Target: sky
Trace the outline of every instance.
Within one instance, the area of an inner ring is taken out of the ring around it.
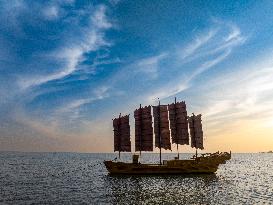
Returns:
[[[74,0],[37,1],[31,0],[2,0],[0,6],[0,151],[87,152],[113,152],[112,119],[121,114],[130,114],[132,143],[134,139],[134,126],[133,111],[140,105],[157,105],[160,98],[161,104],[173,103],[175,96],[178,101],[186,101],[188,113],[202,114],[205,152],[221,151],[246,152],[273,151],[273,4],[271,0],[256,1],[252,0],[226,1],[211,0],[207,1],[160,0],[156,1],[148,0],[127,1],[123,0],[94,1]],[[194,152],[189,146],[180,146],[180,152]]]

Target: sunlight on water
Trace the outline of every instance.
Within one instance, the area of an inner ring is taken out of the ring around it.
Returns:
[[[24,153],[0,152],[0,203],[10,204],[53,203],[109,204],[160,204],[164,203],[173,204],[253,204],[261,203],[268,204],[273,203],[273,154],[233,154],[232,159],[225,164],[220,166],[216,174],[208,175],[166,176],[108,176],[105,168],[102,162],[106,159],[113,159],[118,155],[114,154],[87,154],[65,153]],[[144,154],[141,160],[147,162],[158,162],[158,154]],[[130,161],[130,155],[126,154],[122,154],[123,161]],[[164,159],[173,158],[175,154],[164,154]],[[192,156],[187,154],[183,154],[184,158]]]

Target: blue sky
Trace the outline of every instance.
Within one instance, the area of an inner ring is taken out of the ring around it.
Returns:
[[[215,151],[217,147],[239,151],[256,151],[273,147],[272,133],[273,121],[273,56],[273,5],[272,1],[171,1],[127,1],[123,0],[93,1],[60,0],[50,1],[36,1],[10,0],[0,2],[0,150],[106,152],[112,151],[112,119],[120,113],[126,114],[130,113],[141,104],[157,104],[157,97],[164,103],[171,103],[175,96],[180,100],[186,100],[189,112],[202,113],[205,133],[205,147]],[[133,120],[131,116],[132,136],[133,134]],[[255,129],[250,132],[249,127]],[[242,146],[247,141],[248,145]]]

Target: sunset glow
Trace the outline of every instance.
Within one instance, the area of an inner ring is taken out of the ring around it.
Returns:
[[[273,151],[273,1],[243,1],[239,4],[232,0],[227,6],[221,1],[159,1],[158,5],[150,1],[141,1],[136,5],[135,1],[112,0],[97,2],[88,1],[82,2],[70,0],[58,1],[23,1],[11,0],[0,3],[0,99],[0,151],[34,151],[113,152],[113,135],[112,120],[120,114],[130,114],[132,142],[134,141],[134,126],[133,111],[140,105],[156,105],[159,97],[162,104],[173,103],[176,96],[179,101],[186,101],[188,113],[202,114],[205,152],[219,151],[247,152]],[[180,152],[195,152],[188,146],[180,146]]]

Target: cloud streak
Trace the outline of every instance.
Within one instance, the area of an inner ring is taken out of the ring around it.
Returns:
[[[201,92],[206,94],[206,96],[200,96],[200,102],[207,102],[201,105],[200,112],[203,112],[210,130],[217,133],[223,131],[223,127],[230,127],[230,129],[237,124],[240,123],[252,121],[257,126],[262,126],[267,123],[273,121],[273,107],[272,109],[273,98],[272,94],[273,90],[273,84],[271,79],[273,78],[273,69],[271,57],[269,57],[269,61],[265,64],[260,60],[245,65],[236,72],[229,73],[224,76],[218,76],[218,78],[211,81],[206,87],[202,88]]]
[[[67,103],[61,108],[57,110],[57,113],[67,113],[72,111],[75,112],[75,111],[78,112],[78,109],[82,106],[93,102],[97,100],[101,100],[108,97],[109,95],[108,91],[109,91],[110,88],[105,86],[103,86],[95,89],[93,93],[93,97],[83,98],[74,100],[71,102]]]
[[[159,91],[151,91],[154,93],[148,97],[151,102],[158,98],[163,99],[176,95],[183,91],[187,89],[191,86],[193,80],[206,71],[214,67],[224,61],[232,52],[234,48],[244,43],[245,39],[241,34],[240,30],[237,26],[232,24],[228,24],[221,27],[217,26],[217,29],[212,29],[207,33],[200,35],[191,43],[184,49],[179,49],[178,56],[175,60],[176,64],[174,67],[180,67],[186,64],[198,62],[200,66],[196,66],[192,68],[192,72],[188,74],[181,77],[174,77],[171,83],[169,83],[165,86],[160,87]],[[223,33],[226,28],[230,28],[230,32],[226,34],[222,37]],[[181,50],[183,51],[181,55]],[[180,71],[183,72],[183,70]]]
[[[212,29],[214,30],[210,30],[209,32],[202,35],[197,36],[191,43],[184,48],[183,49],[179,49],[178,54],[181,58],[181,59],[185,59],[186,57],[190,56],[194,53],[201,47],[207,43],[209,41],[216,35],[217,31],[217,29]]]
[[[40,85],[46,83],[50,81],[61,79],[66,77],[70,75],[77,70],[78,65],[85,60],[84,55],[91,52],[94,52],[106,46],[110,46],[110,43],[106,41],[104,36],[104,32],[112,27],[112,24],[108,20],[106,16],[106,7],[102,5],[96,8],[94,12],[90,17],[90,22],[87,28],[81,30],[82,38],[78,39],[74,43],[73,40],[69,42],[67,46],[59,48],[51,54],[51,57],[56,59],[57,62],[62,62],[60,63],[65,65],[57,71],[51,74],[40,76],[31,77],[26,79],[24,78],[19,81],[20,87],[24,89],[31,87]]]
[[[137,72],[142,72],[148,75],[150,75],[150,77],[155,78],[158,76],[158,70],[160,67],[160,62],[166,58],[167,58],[168,54],[166,53],[161,53],[161,54],[147,58],[142,59],[135,63],[137,68]]]

